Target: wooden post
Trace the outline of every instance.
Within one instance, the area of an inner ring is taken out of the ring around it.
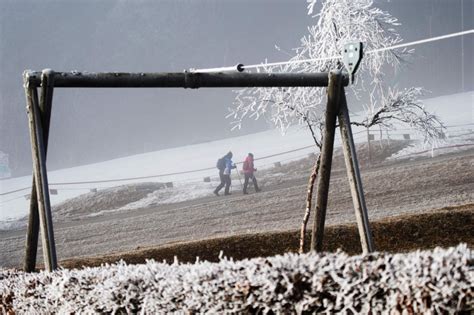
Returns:
[[[36,263],[36,255],[38,228],[38,216],[41,231],[44,262],[46,269],[51,271],[57,268],[57,263],[51,212],[46,165],[46,146],[48,137],[53,85],[51,81],[52,71],[45,70],[42,74],[42,86],[41,109],[38,103],[37,89],[28,85],[30,73],[26,71],[24,75],[25,81],[25,91],[27,98],[27,112],[28,114],[34,173],[33,176],[34,183],[30,207],[30,215],[27,239],[26,253],[24,266],[26,270],[33,271]],[[47,127],[43,130],[43,124]]]
[[[35,176],[33,173],[33,178],[31,195],[29,216],[25,250],[24,270],[27,272],[34,272],[36,265],[36,260],[38,244],[39,222],[37,198],[37,195],[35,183]],[[42,85],[41,101],[39,108],[41,115],[41,120],[43,128],[43,140],[45,148],[45,157],[47,152],[51,111],[53,91],[53,82],[54,78],[53,74],[49,69],[42,72],[42,81],[46,83]],[[27,83],[25,80],[25,86]]]
[[[383,148],[383,133],[382,126],[379,125],[379,135],[380,147]]]
[[[340,100],[340,107],[338,115],[344,156],[350,188],[355,210],[356,217],[363,253],[374,252],[374,247],[372,237],[372,233],[370,228],[365,200],[356,152],[351,128],[349,115],[345,95],[344,89],[342,89]]]
[[[337,113],[338,113],[339,95],[341,90],[342,76],[340,71],[339,71],[329,73],[329,83],[327,91],[327,106],[325,114],[325,121],[324,130],[321,153],[321,162],[317,187],[316,202],[316,212],[312,230],[311,250],[322,251],[322,246],[326,213],[329,187],[335,134]]]
[[[38,208],[36,188],[35,183],[35,175],[33,174],[32,188],[30,196],[30,207],[28,221],[26,240],[25,253],[25,258],[23,267],[25,272],[31,272],[35,271],[38,242],[39,224]]]
[[[367,148],[368,152],[368,160],[367,164],[369,168],[371,165],[371,159],[372,161],[371,152],[371,143],[370,132],[369,127],[366,128],[367,132],[367,138],[368,150]]]

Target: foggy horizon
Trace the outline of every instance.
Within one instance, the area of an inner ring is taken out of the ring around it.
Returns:
[[[50,68],[56,71],[123,72],[178,72],[191,68],[205,68],[265,62],[284,61],[290,57],[275,48],[275,44],[289,52],[299,45],[300,39],[315,20],[307,15],[306,2],[280,1],[158,1],[43,1],[26,0],[20,1],[0,0],[0,67],[2,74],[0,81],[0,151],[9,155],[12,176],[31,174],[31,156],[24,95],[21,74],[26,69],[38,70]],[[273,128],[264,120],[246,120],[241,131],[231,131],[230,119],[224,119],[235,97],[231,89],[56,89],[54,94],[48,157],[49,170],[92,163],[140,153],[243,135]],[[426,98],[469,91],[473,90],[472,35],[415,47],[415,56],[409,65],[389,80],[399,87],[421,86],[432,92]],[[403,1],[376,1],[376,5],[398,18],[402,24],[398,30],[405,42],[472,29],[473,3],[468,1],[428,0],[413,2]],[[352,104],[351,110],[360,109],[360,104]],[[460,75],[464,63],[464,78]]]

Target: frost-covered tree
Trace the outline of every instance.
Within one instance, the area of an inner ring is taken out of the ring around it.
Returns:
[[[359,68],[356,81],[348,90],[354,98],[361,102],[365,113],[363,120],[352,123],[369,128],[378,124],[384,128],[392,128],[395,122],[408,125],[417,130],[425,137],[425,141],[432,142],[444,136],[444,126],[438,118],[425,110],[419,98],[422,93],[421,87],[402,90],[386,88],[384,84],[385,70],[397,69],[413,51],[405,49],[386,49],[400,43],[402,39],[396,29],[400,24],[397,19],[374,5],[373,0],[322,0],[320,13],[314,13],[318,0],[308,0],[308,14],[315,18],[315,24],[308,27],[308,34],[301,38],[300,46],[294,50],[294,55],[287,63],[275,65],[269,64],[262,64],[258,71],[270,72],[294,72],[298,73],[325,72],[342,68],[341,53],[344,44],[360,40],[364,45],[365,55]],[[235,101],[227,117],[232,119],[233,128],[241,128],[244,119],[265,117],[284,132],[291,125],[299,124],[307,127],[317,147],[320,147],[322,135],[320,131],[323,121],[326,89],[318,88],[298,87],[276,88],[249,88],[237,90]],[[309,182],[306,212],[302,232],[303,236],[311,205],[313,187],[319,167],[318,157]]]
[[[412,51],[405,49],[384,49],[399,44],[402,40],[396,29],[400,24],[396,18],[374,6],[373,0],[323,0],[320,12],[313,15],[317,0],[309,0],[308,13],[316,19],[316,23],[308,28],[308,34],[302,38],[300,47],[294,49],[295,55],[285,64],[276,66],[263,64],[259,70],[266,72],[324,72],[342,68],[340,55],[343,45],[348,42],[363,41],[366,53],[358,72],[356,84],[351,86],[350,91],[361,101],[365,114],[365,120],[371,126],[380,124],[387,128],[393,125],[387,121],[395,117],[388,115],[383,115],[374,120],[370,118],[381,112],[386,112],[397,108],[399,122],[408,124],[426,136],[427,142],[443,135],[438,132],[442,126],[440,120],[426,112],[419,100],[413,97],[421,94],[421,88],[399,91],[395,89],[388,90],[384,85],[384,69],[399,67]],[[319,130],[324,111],[325,90],[320,88],[295,87],[293,88],[251,88],[238,90],[234,104],[228,116],[233,119],[233,128],[241,128],[244,119],[249,118],[257,119],[264,116],[284,132],[290,125],[299,124],[308,126],[317,145],[319,140],[313,132]],[[362,122],[354,122],[358,125],[366,125]],[[406,110],[410,115],[401,114]],[[396,104],[390,104],[396,99]]]

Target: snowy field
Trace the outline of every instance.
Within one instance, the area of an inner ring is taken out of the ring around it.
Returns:
[[[272,167],[274,162],[283,162],[300,159],[313,151],[312,140],[307,131],[295,126],[283,136],[277,129],[244,136],[136,155],[104,162],[49,172],[50,188],[58,190],[58,194],[51,195],[51,201],[53,206],[72,198],[88,192],[92,189],[104,189],[125,184],[154,181],[159,182],[173,182],[174,193],[165,198],[165,191],[158,191],[140,200],[119,209],[103,209],[107,211],[124,210],[142,207],[155,203],[159,199],[161,203],[170,203],[188,200],[210,195],[216,179],[215,161],[230,150],[234,153],[234,162],[241,162],[249,152],[253,152],[256,158],[277,154],[288,151],[294,151],[256,161],[257,167],[261,169]],[[447,149],[432,150],[419,141],[412,146],[405,149],[392,158],[404,158],[416,155],[424,155],[429,156],[472,147],[474,115],[474,92],[465,93],[426,99],[425,103],[427,108],[441,117],[448,129],[448,139],[438,145]],[[0,193],[21,190],[14,193],[0,196],[0,229],[11,228],[18,224],[17,220],[27,215],[29,204],[26,196],[30,193],[31,176],[0,180]],[[389,132],[392,139],[401,139],[404,134],[409,134],[412,139],[420,138],[413,130],[400,129]],[[356,142],[366,142],[366,131],[359,128],[353,128]],[[65,185],[61,183],[91,182],[105,180],[117,180],[112,182],[72,184]],[[126,178],[147,177],[153,175],[159,175],[152,178],[129,180],[118,180]],[[200,169],[204,170],[184,174],[164,175]],[[207,176],[213,177],[212,183],[204,183],[203,178]],[[374,135],[378,140],[378,130],[373,130]],[[336,137],[336,147],[340,141]]]

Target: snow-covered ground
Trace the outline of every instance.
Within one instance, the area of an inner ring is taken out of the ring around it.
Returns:
[[[93,189],[102,189],[131,183],[156,181],[161,182],[173,182],[173,194],[167,194],[166,189],[156,191],[145,198],[116,210],[124,210],[142,207],[155,203],[169,203],[187,200],[209,195],[215,185],[214,178],[211,183],[202,182],[205,176],[216,176],[215,164],[217,159],[230,150],[234,153],[234,162],[241,162],[249,152],[253,152],[256,158],[292,151],[284,154],[269,157],[255,162],[259,169],[269,168],[276,162],[282,162],[299,159],[313,151],[312,140],[307,131],[299,127],[293,127],[283,136],[277,129],[244,136],[136,155],[88,165],[48,172],[50,188],[57,189],[58,194],[51,195],[52,206],[85,193]],[[466,148],[465,144],[472,145],[474,122],[474,91],[460,94],[444,96],[425,100],[426,107],[441,117],[447,126],[453,126],[448,129],[451,137],[442,145],[451,148],[435,151],[439,153]],[[21,190],[14,193],[0,196],[0,229],[11,228],[19,224],[16,220],[26,215],[29,207],[29,200],[24,196],[30,193],[31,176],[0,180],[0,193]],[[151,178],[100,183],[89,183],[66,185],[60,183],[86,182],[141,177],[190,171],[199,169],[208,169],[191,173],[160,176]],[[402,157],[424,151],[428,155],[433,153],[420,142],[400,152],[397,156]],[[391,138],[399,139],[408,133],[412,139],[420,138],[413,130],[400,129],[390,132]],[[366,131],[359,128],[353,128],[356,142],[366,142]],[[374,130],[375,137],[378,138],[378,131]],[[336,147],[340,141],[336,137]]]

